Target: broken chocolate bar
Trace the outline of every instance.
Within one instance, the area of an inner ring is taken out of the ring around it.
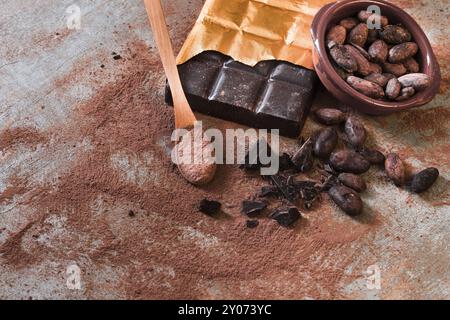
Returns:
[[[312,103],[318,82],[316,72],[287,62],[275,60],[263,61],[252,67],[233,60],[229,57],[214,51],[206,51],[178,66],[182,84],[191,107],[195,111],[256,128],[279,129],[282,136],[297,137],[302,129]],[[172,106],[172,99],[169,88],[166,86],[166,102]]]

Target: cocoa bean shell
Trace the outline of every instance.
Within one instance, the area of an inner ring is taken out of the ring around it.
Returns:
[[[307,172],[312,169],[314,163],[313,154],[313,145],[314,145],[311,139],[308,139],[296,153],[292,156],[291,160],[295,167],[295,168],[301,172]]]

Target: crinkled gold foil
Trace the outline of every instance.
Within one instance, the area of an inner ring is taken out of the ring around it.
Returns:
[[[230,56],[237,61],[253,66],[260,61],[273,59],[284,60],[313,70],[312,55],[312,42],[310,32],[310,27],[314,16],[321,7],[333,1],[325,0],[206,0],[203,8],[197,21],[184,44],[177,58],[177,63],[181,64],[203,51],[214,50]]]

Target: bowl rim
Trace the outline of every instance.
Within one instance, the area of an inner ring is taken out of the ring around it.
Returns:
[[[314,49],[318,55],[323,68],[322,72],[317,72],[325,86],[334,94],[334,92],[328,88],[327,84],[332,85],[337,89],[341,91],[338,95],[344,94],[354,99],[354,103],[368,104],[380,111],[398,111],[426,104],[432,100],[439,90],[441,78],[439,66],[430,43],[425,33],[416,21],[407,13],[402,9],[392,4],[382,0],[343,0],[323,6],[313,19],[311,30]],[[325,44],[325,39],[326,33],[333,18],[330,18],[333,12],[345,10],[350,7],[353,11],[355,5],[360,6],[363,8],[372,5],[379,5],[381,8],[388,7],[394,12],[391,16],[395,16],[395,19],[407,26],[419,48],[422,59],[421,72],[425,73],[431,77],[431,86],[425,90],[419,92],[414,96],[407,100],[401,102],[378,100],[366,96],[352,88],[348,83],[337,74],[331,63]],[[314,61],[316,67],[318,61]],[[331,80],[331,84],[327,83]]]

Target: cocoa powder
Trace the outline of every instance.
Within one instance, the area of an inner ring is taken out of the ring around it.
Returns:
[[[353,277],[344,273],[347,267],[359,253],[350,246],[352,242],[370,234],[379,221],[359,223],[338,215],[325,201],[323,207],[315,208],[292,230],[282,229],[273,221],[263,217],[256,229],[246,229],[246,217],[241,215],[239,205],[243,199],[252,197],[265,183],[259,176],[248,174],[236,166],[222,166],[211,184],[203,188],[196,188],[185,181],[173,165],[163,143],[173,128],[173,110],[164,104],[161,89],[164,84],[163,72],[155,53],[150,53],[144,43],[136,42],[129,45],[136,58],[123,61],[123,77],[101,89],[89,101],[74,108],[73,119],[63,127],[52,128],[41,135],[52,136],[52,143],[57,144],[69,140],[90,140],[90,149],[79,157],[55,185],[42,185],[28,192],[26,199],[22,204],[34,207],[37,212],[22,230],[10,236],[0,247],[2,262],[18,269],[37,265],[47,260],[78,261],[84,256],[98,266],[109,266],[114,270],[124,270],[117,279],[115,290],[123,290],[126,297],[132,299],[261,298],[339,298],[340,283]],[[118,153],[146,164],[146,176],[140,184],[125,179],[110,161]],[[45,221],[50,215],[67,216],[65,234],[53,240],[51,247],[33,240],[48,228]],[[198,203],[205,198],[217,200],[224,204],[223,212],[217,217],[208,217],[197,212]],[[95,288],[87,288],[87,296],[98,297]],[[220,122],[221,129],[238,125]],[[292,279],[307,279],[307,282],[301,281],[295,286]],[[4,144],[4,149],[17,138],[9,139]],[[201,117],[207,122],[212,123],[217,120]],[[131,209],[135,213],[132,218],[128,214]],[[331,264],[322,262],[332,260]],[[352,232],[348,232],[350,223]]]

